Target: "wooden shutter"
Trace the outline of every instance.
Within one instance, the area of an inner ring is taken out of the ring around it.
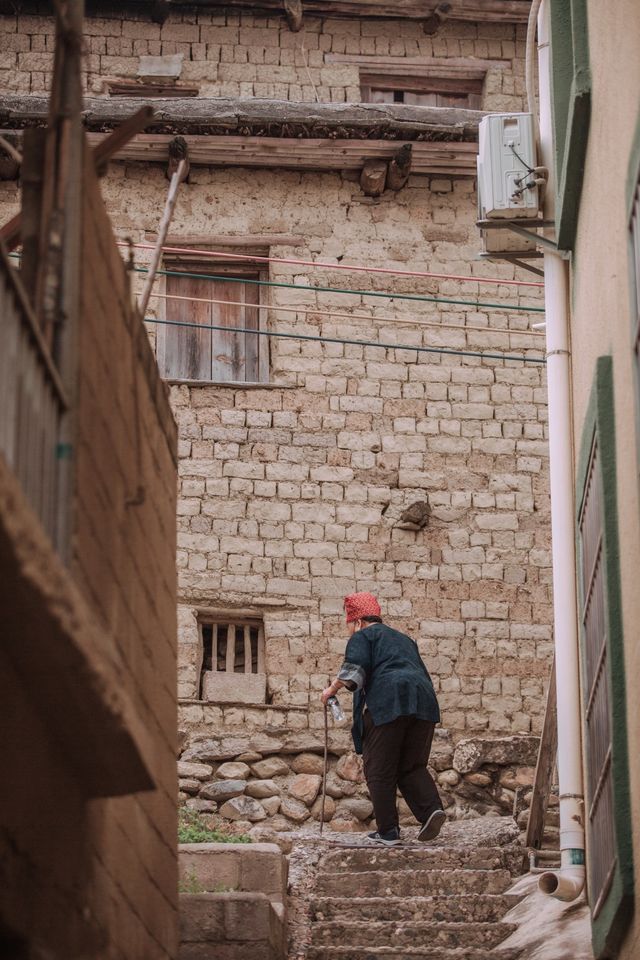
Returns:
[[[164,369],[162,374],[169,379],[233,382],[258,382],[260,378],[260,336],[238,330],[259,330],[260,287],[245,277],[212,280],[170,275],[167,279],[166,319],[171,322],[165,327]],[[191,265],[187,272],[204,272],[201,264],[195,270]],[[212,330],[211,326],[229,329]],[[225,303],[206,302],[211,300]]]
[[[213,297],[211,281],[171,275],[167,277],[166,319],[170,322],[166,327],[165,340],[165,364],[164,375],[169,379],[211,380],[212,352],[211,330],[206,328],[211,322],[210,304],[198,301]],[[188,324],[184,326],[172,326],[171,322]],[[197,299],[170,299],[177,296]]]
[[[236,332],[237,329],[258,329],[258,316],[259,288],[256,283],[240,282],[233,280],[217,280],[210,284],[214,292],[210,294],[213,298],[228,301],[224,304],[211,304],[211,321],[213,325],[234,328],[227,331],[213,331],[213,347],[211,379],[216,380],[241,382],[258,380],[258,336]],[[256,308],[240,305],[247,303],[256,304]]]
[[[584,650],[584,705],[586,733],[587,781],[587,811],[590,841],[589,862],[590,896],[594,918],[605,900],[612,881],[616,865],[612,776],[612,729],[609,697],[610,679],[610,665],[608,656],[604,548],[604,520],[602,510],[602,482],[598,440],[596,435],[593,445],[579,520],[582,599],[582,626]]]

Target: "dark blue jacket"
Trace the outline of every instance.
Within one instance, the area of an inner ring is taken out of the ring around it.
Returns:
[[[362,753],[363,722],[362,716],[365,703],[375,726],[390,722],[400,716],[414,716],[420,719],[436,723],[440,721],[439,706],[430,676],[421,658],[415,640],[383,624],[374,623],[354,633],[347,643],[344,662],[337,678],[355,683],[352,734],[356,753]]]

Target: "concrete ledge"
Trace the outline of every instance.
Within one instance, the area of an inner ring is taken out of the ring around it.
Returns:
[[[288,866],[286,859],[277,845],[256,843],[249,844],[202,843],[200,844],[179,844],[179,876],[181,881],[196,880],[205,891],[213,893],[221,887],[244,893],[258,893],[264,895],[274,904],[284,905],[286,901]]]
[[[182,894],[180,898],[181,938],[179,960],[246,960],[284,960],[286,946],[286,928],[284,911],[279,904],[274,905],[264,893],[233,892],[220,893]]]

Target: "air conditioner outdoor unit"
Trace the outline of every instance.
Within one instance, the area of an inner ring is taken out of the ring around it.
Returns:
[[[485,116],[479,123],[479,152],[477,160],[479,221],[506,219],[510,220],[536,218],[539,210],[539,194],[536,170],[537,166],[533,120],[531,113],[512,113]],[[510,251],[524,252],[535,248],[535,244],[505,229],[490,228],[485,230],[481,229],[485,252]]]

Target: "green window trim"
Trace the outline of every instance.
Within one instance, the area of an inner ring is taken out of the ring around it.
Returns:
[[[551,53],[551,81],[555,150],[556,184],[556,234],[560,249],[572,249],[575,241],[588,139],[591,109],[591,77],[589,57],[586,0],[553,0],[550,13]]]
[[[584,498],[594,440],[598,440],[602,488],[602,520],[606,610],[607,654],[609,665],[609,700],[611,707],[612,739],[612,774],[615,841],[617,860],[612,882],[604,903],[592,923],[592,939],[595,958],[614,955],[625,933],[633,913],[634,899],[634,876],[631,829],[632,821],[628,763],[628,744],[626,714],[626,694],[620,577],[616,469],[613,375],[613,364],[610,355],[597,358],[594,381],[583,428],[577,472],[576,525]],[[583,675],[585,671],[584,638],[581,633],[580,644]],[[576,526],[578,551],[580,541]],[[581,608],[584,598],[580,597]]]
[[[636,189],[640,176],[640,110],[636,122],[630,156],[626,182],[626,198],[627,220],[630,220],[632,215]]]

